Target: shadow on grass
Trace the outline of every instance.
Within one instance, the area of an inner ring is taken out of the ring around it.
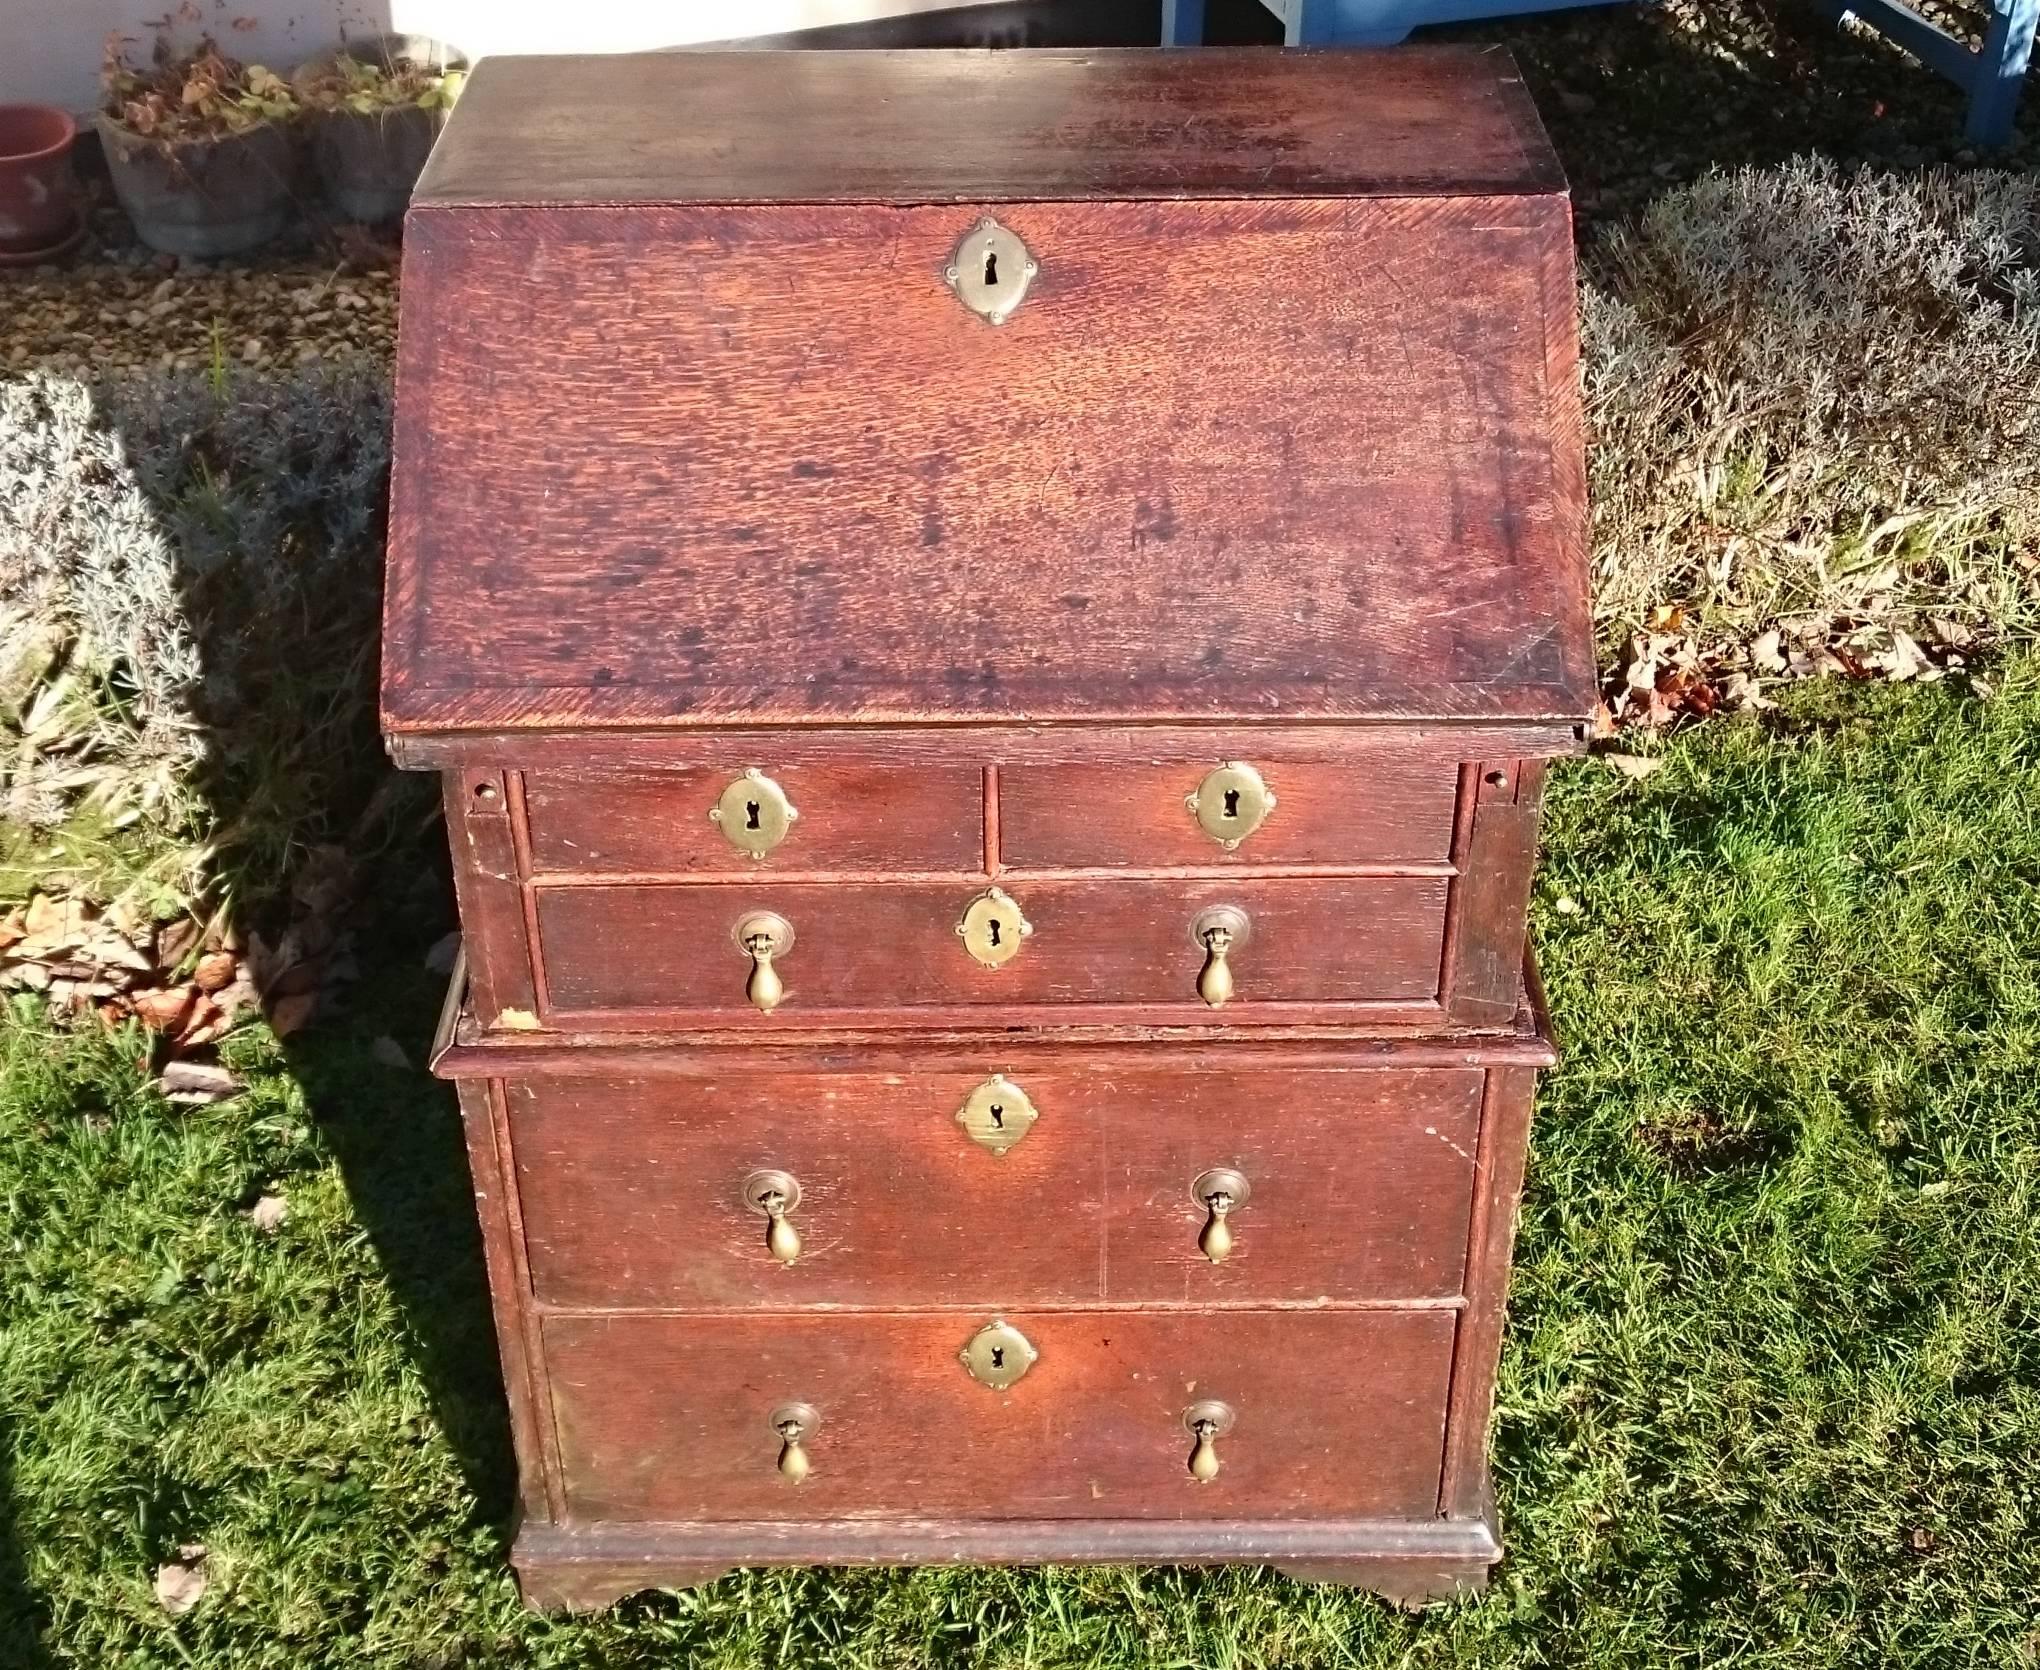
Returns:
[[[407,1345],[481,1517],[501,1531],[506,1549],[517,1483],[484,1258],[453,1087],[426,1075],[424,1065],[446,980],[423,966],[424,951],[452,925],[451,883],[436,847],[389,855],[379,867],[377,894],[398,902],[363,915],[358,940],[374,950],[334,1014],[285,1042],[287,1061],[322,1137],[337,1162],[356,1216],[368,1237],[403,1320]],[[374,1059],[378,1040],[395,1041],[410,1065],[406,1069]]]
[[[0,1664],[11,1670],[52,1670],[53,1662],[41,1644],[47,1623],[43,1605],[28,1581],[26,1561],[11,1506],[14,1499],[12,1487],[12,1434],[8,1423],[0,1419]]]

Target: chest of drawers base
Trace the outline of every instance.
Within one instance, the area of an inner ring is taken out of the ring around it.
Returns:
[[[522,1525],[511,1557],[533,1604],[586,1608],[647,1587],[683,1587],[749,1564],[1248,1562],[1414,1601],[1479,1585],[1499,1553],[1486,1482],[1487,1425],[1534,1078],[1553,1052],[1532,981],[1511,1030],[1447,1038],[1350,1027],[1342,1037],[1214,1041],[1158,1064],[1149,1040],[973,1034],[781,1044],[758,1091],[756,1047],[488,1029],[451,1005],[434,1066],[459,1086],[520,1467]],[[1035,1122],[1011,1150],[989,1151],[957,1125],[956,1088],[977,1076],[1028,1094]],[[760,1169],[798,1179],[798,1257],[782,1263],[743,1191]],[[1209,1208],[1194,1191],[1212,1169],[1244,1179],[1224,1259],[1208,1257]],[[1025,1366],[1007,1383],[966,1355],[993,1326]],[[1285,1109],[1264,1128],[1227,1117],[1240,1102]]]

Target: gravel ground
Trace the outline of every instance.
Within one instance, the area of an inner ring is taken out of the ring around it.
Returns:
[[[1805,0],[1663,0],[1656,4],[1616,4],[1429,32],[1431,37],[1507,44],[1517,52],[1574,184],[1581,232],[1633,214],[1656,193],[1717,166],[1763,165],[1812,149],[1852,162],[1903,169],[1939,164],[2030,168],[2040,162],[2040,143],[2024,134],[2007,150],[1980,157],[1962,141],[1963,98],[1952,86],[1859,26],[1837,27]],[[218,356],[231,364],[276,367],[319,359],[387,360],[394,342],[395,249],[358,229],[313,225],[249,262],[193,263],[157,256],[137,246],[103,181],[94,186],[93,232],[82,252],[60,267],[0,273],[0,373],[28,369],[205,368]],[[1273,18],[1247,0],[1213,8],[1213,39],[1266,39]],[[1983,18],[1979,9],[1933,8],[1942,22],[1975,38]],[[2040,132],[2040,90],[2031,98],[2028,128]]]

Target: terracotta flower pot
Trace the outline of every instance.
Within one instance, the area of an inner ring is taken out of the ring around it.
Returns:
[[[83,234],[78,186],[70,158],[77,131],[72,116],[58,108],[31,104],[0,105],[0,264],[24,264],[60,254]]]
[[[312,156],[325,193],[346,217],[373,224],[402,216],[417,179],[446,116],[446,111],[401,104],[366,112],[316,107],[305,91],[328,73],[336,59],[350,57],[363,64],[387,64],[399,58],[447,72],[465,71],[468,59],[443,43],[423,36],[388,34],[369,41],[341,45],[299,67],[292,79],[308,106]]]

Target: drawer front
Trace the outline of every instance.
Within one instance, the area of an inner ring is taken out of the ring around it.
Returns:
[[[910,771],[848,765],[781,767],[766,762],[764,773],[796,813],[778,844],[757,857],[732,840],[711,813],[753,762],[737,762],[727,769],[680,769],[652,774],[591,777],[542,773],[526,774],[524,796],[532,865],[539,873],[604,874],[752,873],[777,870],[862,873],[889,870],[977,870],[983,862],[983,771],[975,765],[919,766]],[[760,811],[739,791],[726,814],[732,833],[741,837],[744,822],[756,823]]]
[[[795,945],[774,963],[786,991],[776,1016],[791,1020],[826,1012],[1123,1004],[1173,1007],[1183,1020],[1290,1018],[1279,1005],[1433,1001],[1438,989],[1447,888],[1444,877],[1378,877],[1353,879],[1040,881],[1007,889],[1032,930],[1013,959],[995,968],[973,960],[956,928],[980,890],[968,884],[798,884],[540,887],[537,914],[551,1005],[559,1011],[641,1010],[724,1011],[757,1017],[744,998],[751,963],[735,941],[736,925],[754,911],[772,911],[794,926]],[[1249,938],[1229,954],[1236,996],[1223,1010],[1208,1009],[1196,994],[1205,955],[1192,934],[1200,911],[1234,905],[1250,919]]]
[[[1217,764],[1092,764],[1001,767],[999,778],[1001,859],[1014,870],[1102,866],[1333,865],[1442,864],[1450,859],[1458,782],[1457,763],[1383,754],[1341,762],[1272,762],[1255,768],[1275,802],[1259,825],[1229,849],[1201,826],[1190,804]]]
[[[1003,1392],[970,1378],[958,1354],[984,1319],[961,1314],[698,1318],[549,1316],[543,1330],[569,1515],[599,1520],[788,1520],[844,1516],[1156,1518],[1435,1516],[1455,1312],[1005,1312],[1039,1354],[1030,1370]],[[1208,1398],[1230,1406],[1233,1426],[1216,1443],[1220,1471],[1206,1483],[1192,1477],[1185,1409]],[[808,1405],[820,1418],[803,1445],[811,1470],[799,1484],[781,1475],[773,1412],[791,1401]]]
[[[540,1299],[565,1306],[730,1309],[799,1305],[994,1306],[1108,1301],[1167,1304],[1449,1297],[1462,1287],[1483,1076],[1477,1069],[1029,1072],[1021,1056],[1000,1088],[1001,1124],[1026,1133],[1003,1153],[978,1145],[956,1117],[985,1074],[732,1074],[712,1079],[563,1078],[509,1082],[508,1101],[532,1279]],[[767,1248],[767,1221],[744,1204],[744,1181],[760,1169],[784,1170],[798,1182],[798,1257],[784,1265]],[[1251,1192],[1227,1218],[1233,1248],[1216,1264],[1199,1249],[1208,1218],[1192,1185],[1218,1167],[1239,1172]]]

